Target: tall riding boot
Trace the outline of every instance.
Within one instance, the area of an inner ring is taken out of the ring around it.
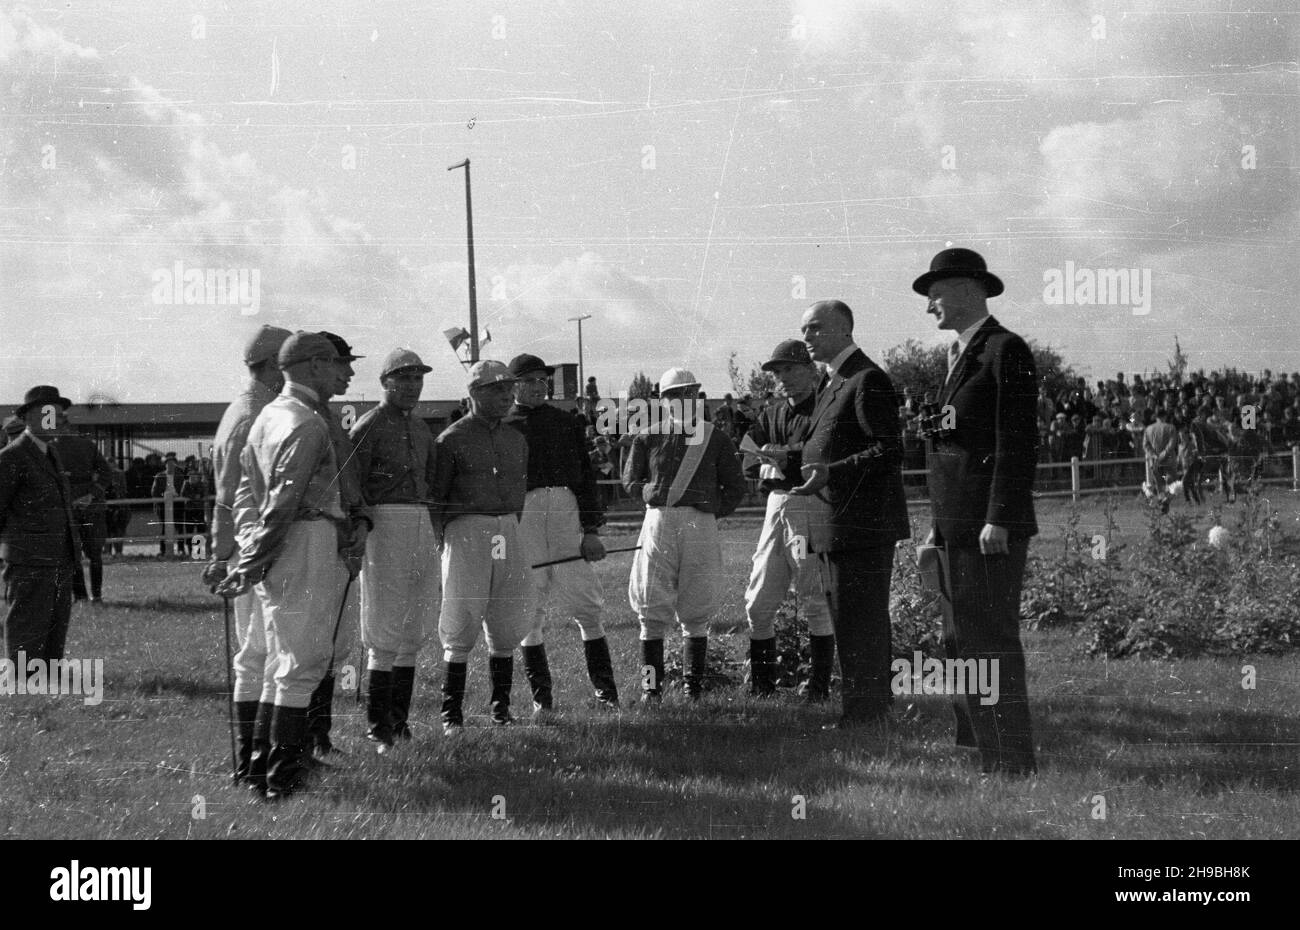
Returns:
[[[90,596],[93,601],[97,602],[102,601],[103,571],[102,555],[100,559],[89,559],[90,588]]]
[[[302,787],[304,771],[302,761],[307,741],[307,709],[275,706],[271,727],[271,747],[267,775],[267,800],[277,800],[287,797]]]
[[[369,726],[367,739],[379,744],[378,749],[381,754],[393,746],[392,705],[392,688],[393,672],[389,670],[381,670],[373,669],[368,672],[369,684],[367,714]]]
[[[693,700],[699,700],[703,692],[704,680],[707,663],[708,635],[699,637],[686,637],[683,646],[683,656],[685,693]]]
[[[412,736],[408,721],[415,683],[415,666],[395,666],[392,670],[392,714],[394,739],[410,740]]]
[[[253,751],[255,722],[259,706],[258,701],[239,701],[234,703],[237,725],[237,759],[236,768],[233,774],[233,783],[238,784],[249,777]]]
[[[446,672],[442,688],[443,698],[441,718],[445,734],[463,727],[463,701],[466,688],[467,674],[467,663],[463,662],[458,663],[448,662],[446,666]]]
[[[490,704],[493,725],[507,726],[513,723],[509,708],[511,691],[513,680],[513,656],[489,657],[489,666],[491,686],[491,699]]]
[[[274,705],[270,703],[258,702],[256,710],[252,738],[252,753],[249,764],[249,771],[244,783],[253,791],[264,795],[267,789],[267,775],[271,744],[271,725],[274,712]]]
[[[662,696],[662,684],[664,676],[664,641],[660,640],[645,640],[641,641],[642,653],[642,703],[658,703]]]
[[[589,677],[598,701],[610,707],[617,708],[619,704],[616,682],[612,668],[612,661],[607,638],[603,636],[593,640],[583,641],[584,651]]]
[[[522,653],[525,673],[533,698],[533,712],[550,711],[553,707],[552,679],[544,643],[533,646],[522,646]]]
[[[835,652],[835,636],[831,634],[826,636],[810,635],[810,647],[812,669],[806,692],[806,701],[814,703],[829,700],[831,679]]]
[[[751,695],[762,697],[772,696],[775,692],[775,637],[762,640],[750,640],[750,667]]]
[[[307,710],[307,723],[310,740],[310,749],[321,755],[328,755],[332,750],[332,743],[330,739],[330,732],[332,724],[332,701],[335,685],[335,676],[327,675],[312,693]]]

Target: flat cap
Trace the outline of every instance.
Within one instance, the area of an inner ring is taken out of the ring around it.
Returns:
[[[284,369],[296,364],[318,358],[334,361],[338,358],[338,354],[332,342],[320,333],[298,331],[289,336],[280,348],[278,355],[279,368]]]
[[[518,380],[503,362],[492,360],[480,360],[469,369],[469,376],[468,387],[471,389],[499,383],[511,383]]]
[[[264,324],[246,345],[244,352],[244,361],[246,365],[254,365],[269,359],[276,359],[283,344],[292,334],[289,330]]]
[[[397,371],[409,368],[418,369],[423,374],[432,371],[431,367],[424,364],[416,352],[410,349],[400,347],[391,351],[385,358],[380,375],[381,379]]]

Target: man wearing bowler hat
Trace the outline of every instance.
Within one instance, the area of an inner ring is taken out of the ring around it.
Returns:
[[[1000,694],[997,703],[985,706],[977,695],[954,695],[958,746],[979,748],[983,771],[1024,777],[1036,771],[1026,684],[1025,660],[1019,633],[1021,591],[1030,537],[1037,532],[1032,496],[1036,465],[1036,373],[1032,355],[1024,340],[988,314],[986,299],[1003,293],[1003,285],[976,251],[953,247],[936,254],[928,272],[916,279],[912,289],[928,299],[927,312],[956,337],[949,348],[949,373],[937,400],[943,412],[940,425],[931,431],[927,471],[933,519],[929,542],[942,547],[947,562],[944,644],[949,658],[995,663]]]
[[[268,800],[282,799],[300,788],[308,743],[307,710],[313,693],[325,676],[331,655],[331,638],[338,611],[338,531],[348,521],[341,508],[337,464],[327,425],[315,406],[335,378],[336,348],[320,333],[297,332],[285,340],[278,353],[278,364],[286,379],[282,393],[264,407],[250,430],[241,458],[242,476],[234,507],[240,549],[238,558],[215,593],[235,598],[255,584],[268,631],[268,653],[273,653],[275,689],[266,783]]]
[[[73,515],[71,493],[61,461],[50,440],[58,419],[58,408],[66,409],[72,403],[53,386],[42,385],[30,389],[14,414],[25,423],[25,429],[0,449],[0,557],[4,563],[3,580],[6,605],[2,631],[5,654],[20,674],[25,674],[25,662],[20,667],[19,652],[27,659],[61,660],[70,621],[74,573],[80,571],[77,554],[80,543]]]
[[[361,622],[363,643],[367,650],[368,706],[368,738],[385,754],[397,739],[411,739],[408,716],[414,693],[417,655],[436,630],[441,600],[441,570],[431,504],[435,463],[434,436],[415,411],[429,367],[411,349],[399,348],[389,353],[381,366],[380,383],[384,393],[380,404],[358,419],[351,432],[363,494],[373,520],[373,529],[365,545],[365,559],[361,574]]]
[[[901,476],[902,446],[898,414],[900,400],[889,377],[853,343],[854,313],[840,300],[827,300],[815,304],[802,315],[801,330],[811,358],[827,366],[827,376],[814,405],[809,439],[804,444],[802,473],[807,480],[791,494],[821,494],[829,505],[827,517],[810,521],[812,547],[824,561],[842,675],[842,715],[828,729],[846,728],[884,719],[892,703],[889,598],[896,540],[911,537]]]
[[[243,359],[248,378],[243,390],[223,413],[213,444],[215,491],[210,558],[201,575],[205,584],[215,586],[227,578],[229,562],[238,557],[234,506],[242,475],[241,457],[257,415],[277,397],[285,381],[276,357],[291,331],[263,324],[244,348]],[[233,779],[263,793],[266,789],[266,770],[270,749],[270,730],[275,698],[275,656],[268,657],[268,638],[261,600],[251,589],[232,600],[238,649],[234,658],[234,704],[237,721],[237,760]]]
[[[470,413],[449,426],[435,440],[436,470],[432,496],[436,503],[435,527],[442,540],[442,574],[443,596],[439,628],[446,666],[443,690],[442,720],[445,734],[453,734],[463,727],[463,704],[469,657],[482,629],[488,642],[492,724],[505,727],[513,722],[509,708],[513,674],[513,653],[531,626],[532,589],[528,551],[518,527],[525,504],[529,448],[523,434],[503,421],[512,406],[515,379],[503,362],[483,359],[469,368]]]
[[[609,647],[602,622],[604,603],[602,588],[591,563],[606,557],[598,531],[605,519],[583,425],[576,418],[546,403],[549,393],[549,378],[555,370],[536,356],[523,353],[510,361],[510,373],[516,380],[514,386],[515,405],[505,422],[521,431],[528,442],[527,492],[520,530],[527,546],[530,565],[581,554],[582,559],[532,570],[531,576],[537,597],[530,630],[522,645],[524,669],[532,693],[535,713],[544,713],[553,707],[552,683],[542,628],[548,600],[553,596],[567,616],[572,616],[580,629],[588,672],[597,700],[609,707],[619,706]]]
[[[803,483],[801,472],[803,448],[810,435],[817,390],[822,378],[801,340],[786,340],[779,344],[761,369],[774,374],[782,401],[763,410],[748,434],[749,443],[763,455],[747,456],[747,476],[759,479],[768,493],[766,513],[744,601],[750,630],[751,694],[768,696],[775,692],[775,616],[792,583],[803,609],[809,626],[812,668],[806,696],[810,702],[828,699],[835,645],[824,574],[818,556],[811,549],[812,523],[825,523],[829,506],[815,495],[792,495],[790,491]]]

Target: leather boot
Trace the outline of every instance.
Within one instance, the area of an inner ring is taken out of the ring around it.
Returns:
[[[392,705],[392,686],[393,672],[389,670],[368,670],[369,682],[367,716],[369,727],[366,738],[378,744],[378,750],[381,754],[393,746]]]
[[[606,636],[583,642],[584,651],[588,673],[598,701],[614,709],[620,706],[608,642]]]
[[[233,776],[233,784],[238,784],[248,778],[253,751],[255,722],[259,706],[258,701],[240,701],[234,703],[237,725],[237,764]]]
[[[489,666],[491,686],[491,699],[490,704],[493,725],[506,727],[514,722],[509,710],[511,690],[513,681],[513,656],[489,657]]]
[[[686,637],[683,644],[684,688],[687,696],[692,700],[699,700],[702,694],[707,663],[708,635],[700,637]]]
[[[771,697],[775,692],[775,647],[776,641],[774,637],[766,640],[750,640],[750,694],[759,697]]]
[[[255,714],[252,741],[252,754],[250,758],[248,774],[243,782],[251,790],[259,794],[265,794],[267,787],[267,777],[268,765],[271,748],[271,725],[274,712],[274,704],[259,702]]]
[[[267,801],[284,799],[303,787],[304,768],[302,762],[307,743],[307,713],[305,708],[295,708],[275,706],[271,724],[271,750],[268,763],[267,778]]]
[[[824,636],[810,635],[810,648],[812,669],[805,696],[808,702],[817,703],[829,700],[831,679],[835,652],[835,638],[833,634]]]
[[[443,698],[440,714],[445,735],[463,727],[463,701],[466,688],[467,674],[467,662],[453,663],[449,662],[446,666],[446,672],[442,688]]]
[[[642,703],[658,704],[662,697],[662,684],[664,676],[664,641],[660,640],[645,640],[641,641],[642,655],[642,667],[641,671],[642,687]]]
[[[410,708],[413,697],[415,678],[415,666],[394,666],[392,673],[392,715],[394,739],[411,740],[412,735],[408,722]]]
[[[521,649],[526,677],[533,696],[533,712],[548,711],[553,709],[552,679],[544,643],[533,646],[525,646]]]
[[[334,675],[328,675],[323,679],[311,696],[307,710],[308,730],[311,750],[321,755],[328,755],[332,750],[332,744],[329,736],[332,724],[332,701],[335,685]]]

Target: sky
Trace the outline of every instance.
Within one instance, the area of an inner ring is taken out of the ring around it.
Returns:
[[[382,356],[399,345],[414,348],[431,366],[425,399],[462,397],[465,373],[441,331],[468,323],[464,172],[447,166],[471,159],[479,328],[491,334],[482,357],[577,361],[577,316],[583,315],[584,366],[608,397],[641,372],[688,366],[712,397],[729,390],[728,355],[747,370],[792,335],[810,302],[839,297],[855,310],[857,343],[875,360],[906,339],[946,343],[910,284],[948,244],[977,249],[1007,287],[989,308],[1009,328],[1055,349],[1091,377],[1165,369],[1176,336],[1193,366],[1300,371],[1297,323],[1300,9],[1241,12],[1228,0],[960,3],[925,0],[674,2],[111,2],[19,6],[0,2],[0,401],[17,401],[32,384],[54,383],[77,402],[223,401],[240,386],[242,345],[261,323],[341,333],[362,355],[350,397],[375,399]],[[169,303],[165,284],[179,269],[242,274],[257,302],[198,290]],[[1117,285],[1121,271],[1130,293],[1079,292],[1090,277]]]

